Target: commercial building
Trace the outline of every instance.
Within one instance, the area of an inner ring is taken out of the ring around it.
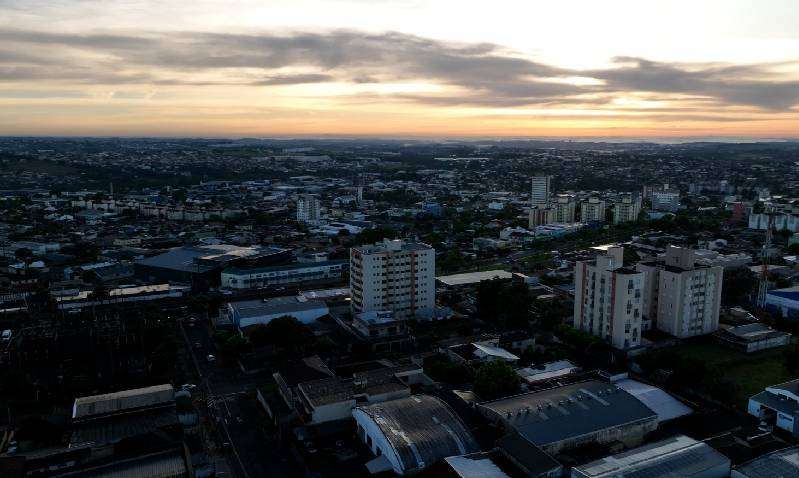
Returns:
[[[299,321],[308,324],[328,314],[329,310],[324,301],[318,300],[308,300],[301,296],[289,296],[267,299],[258,299],[227,303],[224,310],[227,317],[237,328],[242,329],[255,325],[265,325],[278,317],[287,316],[293,317]]]
[[[350,286],[352,297],[351,305],[353,314],[375,311],[392,311],[397,319],[415,318],[432,318],[435,313],[435,250],[426,244],[396,240],[386,240],[382,243],[354,248],[350,249]]]
[[[571,478],[614,478],[651,476],[691,478],[726,478],[730,475],[731,463],[729,459],[708,445],[683,435],[673,437],[572,468]]]
[[[679,192],[673,191],[656,191],[652,193],[652,209],[658,211],[676,212],[680,206],[680,196]]]
[[[243,290],[271,286],[279,286],[300,284],[308,282],[342,280],[348,262],[344,260],[333,261],[299,263],[259,268],[233,268],[225,269],[221,274],[221,286],[226,289]]]
[[[531,205],[545,208],[549,205],[551,196],[551,184],[552,176],[536,176],[531,179]]]
[[[731,478],[785,478],[799,476],[799,445],[772,452],[740,465],[734,468],[731,473]]]
[[[298,222],[314,225],[321,223],[321,207],[319,199],[315,196],[306,194],[298,197],[297,204],[296,218]]]
[[[641,200],[638,196],[630,194],[625,194],[620,199],[613,201],[613,223],[618,224],[636,221],[641,211]]]
[[[240,246],[228,244],[177,247],[165,253],[143,259],[134,263],[134,273],[140,279],[148,281],[163,281],[189,283],[201,278],[212,284],[219,284],[222,270],[229,267],[256,267],[283,264],[291,260],[292,254],[291,250],[270,247],[256,246]]]
[[[415,395],[409,397],[355,408],[352,413],[357,425],[357,435],[377,457],[366,465],[372,473],[391,470],[400,475],[404,475],[421,470],[445,458],[477,452],[480,448],[468,429],[449,406],[439,399],[428,395]]]
[[[740,351],[747,353],[751,353],[762,350],[784,346],[790,344],[792,335],[786,332],[776,330],[764,324],[758,323],[747,324],[733,327],[726,327],[717,331],[714,336],[719,342]]]
[[[644,276],[642,272],[623,267],[623,248],[618,246],[608,247],[606,252],[597,256],[594,261],[580,261],[576,263],[574,276],[575,280],[574,327],[603,339],[618,349],[626,349],[639,346],[642,323]]]
[[[718,329],[723,273],[723,268],[718,266],[710,267],[697,264],[694,251],[690,249],[668,246],[663,260],[638,263],[637,269],[645,274],[644,307],[644,314],[657,329],[679,338],[689,337],[713,333]]]
[[[786,288],[769,290],[766,296],[766,304],[767,308],[778,311],[784,316],[792,319],[799,318],[799,286]]]
[[[508,431],[513,431],[551,455],[583,445],[593,443],[605,444],[617,441],[627,446],[638,446],[646,435],[657,428],[658,420],[657,414],[629,393],[611,384],[594,380],[590,380],[549,389],[523,394],[479,404],[478,409],[482,414]]]
[[[767,387],[764,391],[752,396],[748,403],[748,413],[758,418],[764,422],[782,429],[799,438],[799,379]]]
[[[584,223],[601,222],[605,222],[605,202],[599,198],[595,197],[590,197],[589,199],[584,201],[581,203],[580,218],[580,222]]]

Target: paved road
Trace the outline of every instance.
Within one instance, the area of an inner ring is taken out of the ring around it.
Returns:
[[[265,434],[262,427],[264,416],[258,407],[255,397],[255,388],[259,380],[244,374],[234,365],[226,365],[220,360],[209,362],[206,357],[210,354],[217,355],[205,323],[198,321],[195,325],[181,323],[185,339],[191,351],[193,362],[202,381],[199,385],[201,395],[216,426],[217,445],[222,449],[226,449],[226,459],[230,469],[238,478],[283,478],[297,475],[291,464],[275,443]]]

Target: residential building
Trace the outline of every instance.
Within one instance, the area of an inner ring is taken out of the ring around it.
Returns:
[[[479,446],[469,430],[451,408],[438,398],[428,395],[415,395],[408,397],[389,401],[374,405],[361,406],[354,409],[352,415],[356,422],[358,437],[377,457],[365,465],[372,474],[391,470],[400,475],[405,475],[419,471],[445,458],[477,452]]]
[[[400,350],[408,346],[411,341],[408,331],[406,321],[396,319],[394,313],[390,311],[371,311],[358,314],[352,320],[351,326],[357,338],[370,344],[372,350],[379,351],[385,351]]]
[[[550,224],[554,222],[554,209],[544,206],[533,206],[530,211],[529,216],[529,227],[532,228],[543,225]]]
[[[677,337],[682,338],[713,333],[718,329],[723,273],[723,268],[719,266],[710,267],[698,264],[693,250],[679,247],[669,246],[662,260],[638,263],[637,270],[645,274],[644,305],[644,315],[657,329]]]
[[[684,435],[679,435],[591,462],[587,464],[573,467],[571,473],[571,478],[619,478],[637,476],[669,476],[687,478],[725,478],[729,476],[731,467],[731,460],[708,445]]]
[[[399,240],[386,240],[382,243],[358,247],[350,249],[350,286],[352,297],[351,305],[353,314],[375,311],[392,311],[397,319],[412,318],[433,318],[435,313],[435,250],[429,245]]]
[[[327,281],[342,280],[347,263],[344,259],[335,261],[307,262],[284,265],[249,269],[235,268],[225,269],[221,274],[221,287],[228,289],[243,290],[262,287],[292,285],[317,281]]]
[[[641,202],[640,197],[630,194],[626,194],[619,199],[613,202],[613,223],[618,224],[636,221],[641,211]]]
[[[545,208],[549,205],[551,196],[551,184],[552,176],[536,176],[531,179],[531,205]]]
[[[629,393],[611,384],[594,379],[549,389],[516,395],[510,397],[482,403],[477,406],[479,412],[508,432],[513,431],[551,455],[590,443],[605,444],[618,441],[627,446],[638,446],[647,434],[655,430],[658,424],[657,414]]]
[[[576,202],[574,196],[562,194],[557,196],[552,206],[554,212],[554,216],[552,222],[558,224],[570,224],[575,222]]]
[[[754,416],[769,425],[775,426],[790,433],[795,437],[799,437],[799,379],[767,387],[764,391],[752,396],[748,403],[748,413]]]
[[[298,222],[314,225],[318,225],[321,221],[321,207],[319,199],[315,196],[309,194],[305,194],[298,197],[297,204],[296,218]]]
[[[590,197],[589,199],[584,201],[581,203],[580,218],[580,222],[584,223],[601,222],[605,222],[605,202],[599,198],[595,197]]]
[[[605,253],[598,255],[594,261],[580,261],[576,263],[574,277],[575,282],[574,327],[603,339],[618,349],[626,349],[639,346],[642,323],[644,273],[623,266],[623,248],[619,246],[608,247]]]

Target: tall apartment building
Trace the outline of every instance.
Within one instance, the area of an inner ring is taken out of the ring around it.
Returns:
[[[553,211],[553,223],[562,224],[570,224],[575,222],[576,206],[576,202],[574,196],[565,194],[562,194],[557,196],[552,206]]]
[[[706,266],[697,264],[696,255],[692,249],[669,246],[663,260],[639,263],[635,268],[646,275],[646,284],[644,292],[644,315],[658,329],[676,337],[682,338],[708,334],[718,330],[723,274],[723,266]]]
[[[605,222],[605,202],[599,198],[595,197],[590,197],[589,199],[581,203],[580,222],[584,223],[599,222]]]
[[[626,194],[619,199],[613,202],[613,224],[619,224],[629,222],[636,221],[641,211],[641,202],[640,197],[630,194]]]
[[[542,207],[535,206],[530,210],[529,219],[529,227],[532,228],[543,225],[550,224],[554,222],[554,209],[546,207],[540,206]]]
[[[350,272],[351,306],[353,314],[375,311],[392,311],[398,320],[412,317],[431,318],[435,311],[435,250],[429,245],[399,240],[384,240],[383,243],[358,247],[350,249]]]
[[[321,219],[321,208],[319,199],[313,195],[306,194],[299,196],[297,202],[297,221],[300,222],[314,225],[320,223]]]
[[[541,208],[546,208],[549,204],[551,196],[551,182],[552,176],[536,176],[531,179],[531,205]]]
[[[606,253],[599,255],[592,261],[578,261],[575,267],[574,327],[603,339],[616,348],[627,349],[640,345],[643,303],[644,273],[639,271],[623,267],[623,247],[615,246],[607,249]]]

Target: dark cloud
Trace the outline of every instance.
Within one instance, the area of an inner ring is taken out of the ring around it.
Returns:
[[[649,61],[641,58],[618,57],[613,68],[585,71],[564,69],[534,61],[492,43],[459,44],[394,32],[376,34],[346,30],[318,33],[298,32],[282,34],[228,34],[193,32],[124,34],[114,33],[73,34],[24,30],[0,29],[0,43],[6,45],[0,53],[0,81],[66,81],[76,83],[116,84],[193,85],[224,84],[264,86],[327,82],[371,83],[405,81],[427,81],[449,86],[445,95],[396,95],[396,99],[438,105],[468,105],[492,107],[512,107],[532,105],[602,104],[621,94],[632,92],[693,97],[723,105],[753,106],[770,110],[788,110],[799,102],[799,81],[781,79],[768,65],[675,64]],[[561,80],[572,75],[600,79],[601,85],[574,85]],[[286,74],[284,70],[294,68],[311,73]],[[223,80],[200,80],[205,72]],[[253,70],[261,70],[261,79],[253,80]]]

